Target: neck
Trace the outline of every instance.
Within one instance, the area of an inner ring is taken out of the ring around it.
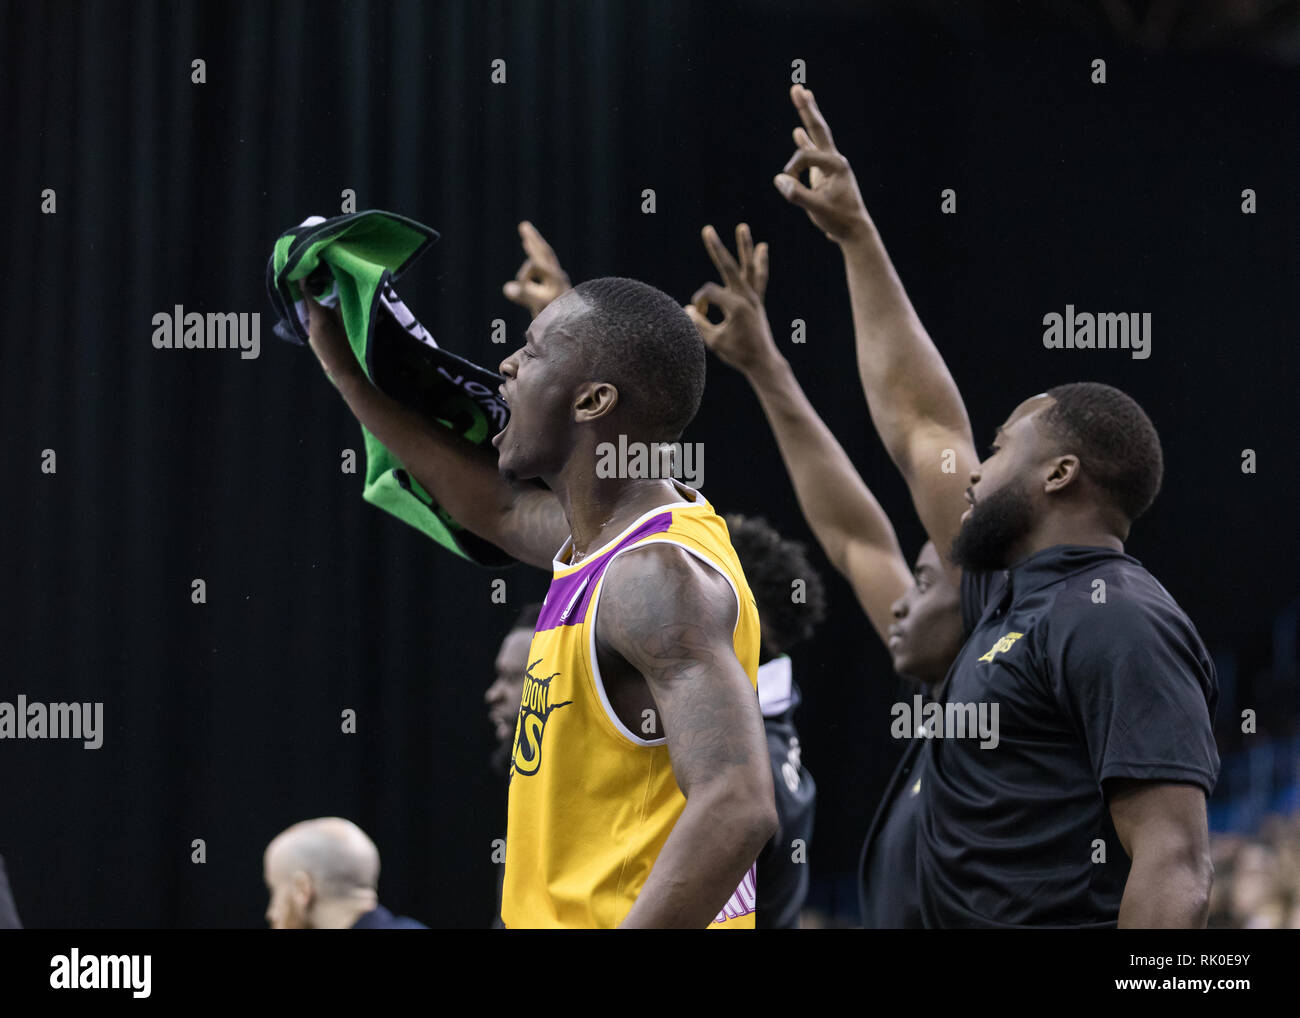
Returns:
[[[1052,515],[1041,521],[1023,540],[1013,547],[1009,560],[1009,565],[1014,565],[1039,552],[1051,547],[1061,545],[1073,545],[1103,547],[1120,552],[1124,551],[1124,543],[1111,526],[1096,518],[1094,514]]]
[[[374,896],[361,896],[363,897],[342,899],[320,902],[316,906],[312,924],[318,929],[350,929],[361,916],[374,909],[378,903]]]
[[[670,478],[599,478],[593,469],[594,457],[578,455],[571,458],[558,475],[542,478],[556,495],[563,510],[573,538],[573,551],[570,561],[577,562],[600,547],[642,515],[658,506],[683,499],[683,494]]]

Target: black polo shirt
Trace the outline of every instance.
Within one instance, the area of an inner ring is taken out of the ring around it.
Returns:
[[[979,738],[936,738],[925,741],[926,774],[917,834],[917,868],[923,917],[927,926],[1115,926],[1130,863],[1111,822],[1106,797],[1109,779],[1122,778],[1195,784],[1209,794],[1217,781],[1219,761],[1211,730],[1218,693],[1213,665],[1194,627],[1167,591],[1132,556],[1100,547],[1062,545],[1042,550],[1004,573],[963,575],[961,608],[972,633],[951,667],[940,695],[947,704],[997,705],[997,746],[983,749]],[[1104,842],[1104,862],[1098,862],[1097,838]]]
[[[868,929],[915,929],[923,927],[916,874],[917,828],[924,777],[924,740],[913,738],[907,742],[904,753],[891,777],[863,844],[859,862],[859,900],[862,925]]]

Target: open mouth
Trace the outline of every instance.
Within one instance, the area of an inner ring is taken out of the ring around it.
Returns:
[[[506,423],[496,435],[492,439],[491,443],[494,448],[499,448],[499,441],[509,426],[509,418]],[[498,387],[498,395],[508,409],[510,404],[503,384]]]

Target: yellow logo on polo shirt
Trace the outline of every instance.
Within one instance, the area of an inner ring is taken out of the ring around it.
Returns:
[[[995,655],[999,653],[1008,651],[1017,640],[1025,634],[1017,632],[1012,632],[1003,636],[995,643],[991,649],[978,659],[980,661],[992,661]]]

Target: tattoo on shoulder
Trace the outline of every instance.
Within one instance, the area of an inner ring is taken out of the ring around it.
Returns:
[[[709,567],[698,564],[678,549],[666,548],[663,553],[639,553],[618,558],[618,583],[602,595],[598,639],[621,656],[644,677],[659,708],[675,770],[700,775],[752,761],[755,731],[762,726],[756,699],[730,644],[735,621],[735,599],[728,584]]]

